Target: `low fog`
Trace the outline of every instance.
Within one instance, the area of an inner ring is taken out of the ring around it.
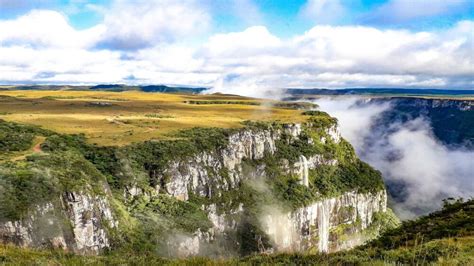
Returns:
[[[452,149],[441,144],[434,136],[428,118],[418,118],[404,123],[393,121],[387,126],[375,126],[375,121],[385,111],[389,111],[391,107],[389,103],[374,103],[366,98],[331,98],[327,97],[316,101],[322,109],[338,119],[342,135],[353,144],[359,156],[377,169],[381,171],[392,195],[393,203],[392,207],[401,218],[405,219],[427,213],[439,208],[442,204],[442,199],[449,197],[460,197],[469,198],[474,195],[474,151],[470,151],[460,148]]]

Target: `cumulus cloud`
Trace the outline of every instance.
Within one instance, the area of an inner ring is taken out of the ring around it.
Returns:
[[[390,111],[392,107],[389,103],[374,103],[370,100],[358,98],[344,99],[335,98],[331,99],[327,98],[317,101],[323,110],[338,118],[342,134],[353,144],[358,154],[377,169],[381,170],[385,179],[394,193],[395,211],[403,218],[411,218],[416,215],[424,214],[440,207],[441,200],[448,197],[459,197],[470,198],[474,192],[474,185],[472,181],[474,177],[474,151],[465,150],[461,148],[451,149],[440,143],[433,134],[428,118],[420,118],[402,123],[393,120],[389,125],[374,126],[377,119],[381,116],[383,112]]]
[[[204,63],[223,73],[216,84],[221,88],[239,88],[238,81],[244,88],[249,83],[262,89],[288,87],[362,87],[366,86],[393,87],[442,87],[454,85],[458,88],[468,88],[473,85],[465,78],[474,74],[474,57],[471,52],[472,36],[467,32],[474,29],[474,22],[464,20],[452,28],[441,32],[413,32],[402,30],[380,30],[372,27],[352,26],[317,26],[302,35],[289,40],[278,39],[262,27],[246,31],[260,32],[254,37],[246,32],[223,34],[219,35],[219,39],[227,41],[215,41],[212,37],[207,46],[211,48],[207,54]],[[247,94],[256,88],[239,90],[233,92]],[[237,78],[227,79],[229,74]]]
[[[184,84],[212,87],[216,91],[253,95],[286,87],[431,87],[472,88],[472,76],[474,72],[474,56],[472,52],[474,21],[461,21],[451,28],[439,31],[415,32],[404,30],[385,30],[364,26],[316,26],[304,33],[289,39],[284,39],[274,35],[264,26],[253,26],[237,32],[213,34],[203,39],[202,34],[213,23],[206,5],[192,0],[172,0],[144,1],[137,5],[129,1],[117,0],[104,13],[104,21],[88,29],[78,30],[71,26],[66,16],[56,11],[34,10],[18,18],[0,21],[0,54],[4,55],[0,64],[0,82],[5,83],[103,83],[118,82]]]
[[[281,40],[269,32],[265,26],[254,26],[248,28],[241,32],[234,32],[222,34],[217,34],[210,37],[208,42],[204,46],[202,52],[208,58],[221,58],[232,57],[236,58],[241,57],[245,58],[251,56],[264,54],[281,44]]]
[[[84,30],[75,30],[69,23],[66,17],[59,12],[47,10],[34,10],[16,19],[12,20],[0,21],[0,40],[1,46],[25,46],[42,48],[47,47],[51,47],[62,48],[66,47],[71,48],[87,48],[95,44],[99,39],[105,28],[100,25]]]
[[[190,35],[195,35],[199,33],[203,33],[209,25],[210,17],[207,11],[195,1],[191,0],[169,0],[147,1],[127,1],[121,0],[114,3],[110,10],[105,13],[104,25],[106,29],[103,39],[99,44],[99,47],[117,49],[131,50],[149,47],[162,43],[167,43],[172,42],[180,38],[185,38]]]
[[[83,49],[73,48],[44,48],[40,50],[29,47],[13,46],[13,47],[0,47],[0,58],[2,58],[0,65],[0,82],[23,83],[28,82],[61,83],[68,83],[72,80],[76,83],[99,83],[105,80],[112,82],[120,82],[122,79],[122,75],[126,73],[127,67],[120,62],[120,54],[108,51],[88,51]],[[42,73],[49,73],[49,75],[42,75]]]

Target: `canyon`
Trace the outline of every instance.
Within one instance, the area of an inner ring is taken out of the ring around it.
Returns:
[[[349,183],[329,192],[313,183],[317,174],[313,172],[323,167],[337,172],[340,167],[351,167],[361,164],[348,143],[341,138],[336,122],[325,113],[319,113],[306,123],[286,124],[248,124],[244,128],[225,131],[220,143],[207,148],[198,148],[184,155],[172,154],[173,149],[164,151],[167,159],[163,160],[153,149],[164,149],[157,143],[144,143],[121,149],[110,149],[114,156],[123,156],[116,159],[114,173],[129,176],[126,182],[118,186],[106,178],[107,170],[97,174],[98,182],[84,182],[75,188],[57,191],[57,195],[39,204],[30,201],[28,211],[18,220],[9,220],[0,222],[0,238],[3,243],[13,243],[25,247],[50,247],[68,250],[80,254],[98,254],[117,247],[125,232],[147,225],[160,239],[150,240],[165,256],[182,257],[201,255],[206,256],[230,256],[255,252],[268,253],[295,251],[302,252],[331,252],[352,248],[374,237],[389,225],[382,217],[391,216],[387,211],[387,196],[380,175],[370,168],[354,171],[368,171],[372,173],[368,181],[378,185],[358,184],[356,180],[345,180]],[[85,143],[82,148],[68,147],[69,153],[75,153],[75,159],[95,169],[99,163],[93,149],[84,153]],[[179,220],[179,212],[196,217],[205,226],[193,225],[183,226]],[[35,174],[54,176],[56,171],[52,165],[44,168],[34,165]],[[302,195],[287,194],[285,198],[275,191],[275,182],[280,186],[280,192],[289,192],[290,187]],[[197,146],[211,139],[193,136],[192,145]],[[150,157],[145,160],[137,159],[145,148],[151,151]],[[52,143],[46,142],[41,149],[58,152]],[[260,197],[264,198],[250,201],[242,197]],[[176,208],[174,213],[164,212],[169,207]],[[160,223],[168,224],[165,229]],[[299,202],[298,197],[305,201]]]

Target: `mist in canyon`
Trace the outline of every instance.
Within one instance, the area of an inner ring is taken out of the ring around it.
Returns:
[[[442,200],[449,197],[457,197],[470,198],[474,193],[474,151],[461,146],[455,147],[448,147],[435,137],[428,117],[420,117],[403,121],[395,120],[388,123],[379,123],[384,112],[391,111],[393,107],[390,101],[378,102],[365,98],[358,97],[342,98],[334,98],[326,97],[315,101],[322,109],[338,119],[342,135],[354,146],[358,155],[364,160],[382,172],[390,194],[392,207],[400,218],[407,219],[428,213],[439,208],[442,204]]]

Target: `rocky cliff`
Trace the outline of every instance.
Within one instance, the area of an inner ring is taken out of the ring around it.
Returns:
[[[348,143],[341,138],[335,120],[319,112],[310,115],[308,122],[303,124],[265,124],[251,123],[238,130],[198,130],[179,135],[187,140],[166,141],[143,143],[128,147],[107,149],[88,146],[84,143],[66,148],[68,153],[80,154],[88,167],[93,167],[98,179],[107,180],[104,194],[94,190],[81,190],[87,183],[70,188],[68,183],[57,193],[58,199],[43,197],[40,203],[28,203],[28,211],[17,219],[5,219],[0,225],[0,240],[24,246],[41,247],[48,246],[57,247],[80,253],[96,254],[107,248],[122,248],[133,240],[166,256],[217,255],[243,255],[256,252],[303,251],[330,252],[355,246],[374,236],[384,225],[380,221],[374,226],[375,217],[386,213],[386,196],[380,174],[359,160]],[[53,153],[65,149],[62,138],[48,140],[43,147]],[[116,204],[111,205],[111,197]]]
[[[332,252],[351,248],[360,244],[367,240],[369,237],[363,234],[363,230],[367,229],[373,222],[374,214],[382,212],[386,212],[386,194],[384,190],[374,194],[361,194],[353,192],[349,192],[345,193],[340,196],[326,199],[298,209],[285,215],[276,216],[272,215],[265,216],[263,222],[265,230],[274,241],[277,250],[305,252],[312,249],[322,252]]]
[[[113,217],[111,208],[106,197],[89,195],[78,192],[67,192],[62,195],[59,200],[35,206],[31,213],[26,217],[20,220],[0,223],[0,240],[5,243],[10,242],[23,247],[49,247],[70,250],[80,254],[96,254],[100,251],[110,246],[109,239],[106,228],[113,228],[117,226],[117,222]]]
[[[474,149],[474,100],[446,99],[435,99],[402,97],[393,97],[391,98],[374,98],[369,100],[366,104],[377,103],[385,103],[390,104],[390,108],[381,114],[373,126],[373,130],[380,128],[386,128],[391,124],[398,122],[403,123],[417,118],[421,118],[429,122],[437,139],[444,144],[451,147],[462,147],[470,149]]]

